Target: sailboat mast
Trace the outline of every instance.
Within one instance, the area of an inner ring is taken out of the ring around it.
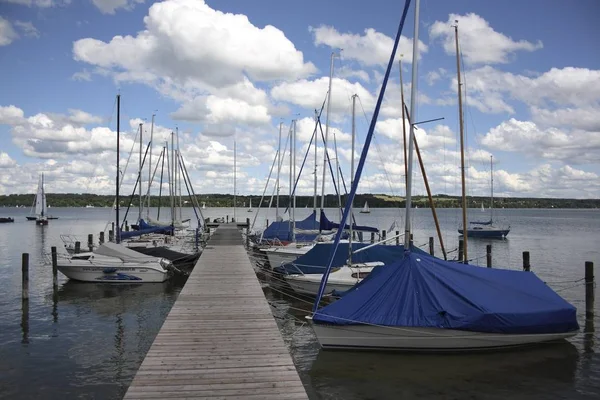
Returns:
[[[411,121],[409,133],[408,152],[407,180],[406,181],[406,201],[405,232],[404,243],[405,249],[410,249],[411,217],[412,189],[413,150],[414,134],[414,126]],[[416,104],[417,90],[418,68],[418,46],[420,0],[416,0],[415,5],[414,33],[413,40],[412,70],[411,93],[411,101],[410,114],[414,119],[416,116]]]
[[[315,121],[314,142],[314,197],[314,201],[313,210],[316,216],[317,204],[317,188],[318,184],[317,179],[317,166],[318,162],[317,149],[317,136],[318,138],[317,132],[316,125],[318,121],[318,112],[315,108],[315,118],[314,116]]]
[[[142,217],[142,178],[141,180],[142,172],[142,162],[143,140],[142,136],[143,132],[143,125],[141,122],[139,125],[139,170],[138,174],[139,178],[138,193],[139,197],[138,218],[138,223]]]
[[[150,183],[152,180],[152,156],[153,138],[154,122],[156,113],[155,115],[153,112],[151,120],[150,144],[149,159],[149,165],[148,172],[149,170],[148,181],[148,187],[146,196],[147,200],[147,217],[149,217],[150,207],[151,207],[150,192]]]
[[[356,106],[356,99],[358,95],[354,94],[352,97],[352,131],[351,154],[351,164],[350,187],[353,186],[355,170],[355,160],[354,156],[355,152],[355,146],[356,126],[355,122]],[[352,266],[352,256],[353,222],[353,199],[348,199],[352,201],[350,201],[350,218],[349,243],[349,250],[348,265]]]
[[[335,166],[336,170],[336,184],[333,186],[336,187],[337,185],[338,205],[338,213],[341,221],[342,213],[341,188],[340,181],[340,170],[339,157],[337,147],[337,143],[335,131],[333,131],[334,143],[335,156],[336,164]]]
[[[399,61],[399,67],[400,89],[401,93],[402,113],[402,120],[403,142],[404,159],[405,179],[405,191],[407,187],[408,173],[407,153],[406,140],[406,129],[405,122],[406,118],[405,113],[405,105],[403,85],[402,68],[401,58]]]
[[[181,221],[183,220],[182,213],[182,207],[183,203],[182,196],[182,191],[181,178],[182,172],[180,167],[181,163],[180,161],[181,159],[180,147],[179,142],[179,138],[178,127],[176,127],[176,132],[177,150],[176,155],[177,153],[176,171],[177,170],[178,191],[179,199],[179,220]]]
[[[491,195],[490,214],[490,221],[493,221],[493,217],[494,197],[494,191],[493,166],[493,157],[491,154],[490,159],[490,165],[491,185]]]
[[[234,155],[234,192],[233,213],[233,218],[236,222],[237,220],[236,215],[237,185],[237,157],[236,153],[237,153],[236,145],[236,141],[234,139],[234,149],[233,147]]]
[[[468,247],[467,212],[466,190],[465,181],[464,143],[464,125],[463,116],[461,80],[459,48],[458,39],[458,22],[456,19],[454,27],[455,33],[456,56],[457,70],[458,92],[459,115],[460,135],[461,165],[462,202],[463,243],[463,261],[466,263],[468,259],[468,253],[467,251]]]
[[[45,202],[44,181],[44,175],[42,172],[42,184],[41,188],[42,198],[41,200],[42,204],[41,212],[41,216],[44,217],[45,211],[44,213],[45,207],[46,207]]]
[[[293,159],[293,166],[292,171],[293,177],[294,182],[296,178],[296,119],[292,120],[293,127],[291,145],[292,150],[291,155]],[[296,226],[295,221],[296,195],[295,190],[292,189],[293,201],[291,208],[292,232],[292,242],[296,242],[295,231]]]
[[[277,163],[278,167],[277,171],[276,188],[277,195],[276,200],[276,221],[279,221],[279,204],[280,184],[280,180],[281,158],[281,139],[283,122],[280,122],[279,127],[278,151],[277,158]]]
[[[332,83],[334,67],[334,60],[335,54],[333,51],[331,54],[330,71],[328,92],[326,121],[324,145],[323,166],[321,200],[320,210],[323,211],[325,203],[325,182],[327,166],[327,146],[329,127],[330,111],[330,107],[332,95]]]
[[[119,169],[120,157],[119,153],[120,149],[120,93],[117,96],[117,144],[116,171],[116,204],[115,208],[116,212],[115,219],[115,226],[116,232],[114,232],[114,236],[116,244],[120,243],[120,235],[119,212],[119,208],[120,204],[119,197],[119,177],[120,173]]]

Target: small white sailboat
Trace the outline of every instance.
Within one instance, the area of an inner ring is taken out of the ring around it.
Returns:
[[[360,213],[370,213],[370,209],[368,205],[368,203],[366,200],[365,203],[363,207],[360,211]]]
[[[206,209],[206,204],[204,201],[202,204],[202,209]]]
[[[44,226],[48,224],[46,195],[44,189],[44,176],[42,172],[39,182],[36,196],[35,210],[36,218],[36,225]]]
[[[485,203],[481,202],[481,212],[485,212],[485,209],[484,204]]]
[[[252,206],[252,202],[250,198],[249,203],[249,207],[247,211],[248,212],[253,212]]]

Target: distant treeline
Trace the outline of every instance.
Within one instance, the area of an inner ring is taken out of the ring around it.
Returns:
[[[495,208],[600,208],[600,199],[566,199],[544,198],[501,198],[494,198]],[[81,194],[57,194],[47,193],[47,202],[52,207],[84,207],[88,205],[96,207],[112,207],[115,197],[111,195]],[[380,194],[357,194],[354,201],[355,207],[362,207],[367,201],[370,208],[405,207],[405,198]],[[235,201],[232,194],[203,194],[196,196],[200,205],[205,203],[207,207],[232,207]],[[0,195],[0,207],[31,206],[34,200],[34,194],[15,194],[11,195]],[[460,197],[439,194],[434,196],[435,205],[439,208],[458,208],[461,204]],[[251,199],[253,208],[259,206],[260,196],[237,196],[237,207],[248,207]],[[490,206],[490,199],[486,197],[468,197],[468,206],[472,208],[479,208],[483,204],[486,209]],[[313,208],[313,196],[296,196],[296,206],[302,208],[306,206]],[[154,208],[159,205],[168,207],[171,200],[167,197],[151,197],[151,204]],[[421,208],[429,207],[427,196],[413,196],[413,204]],[[338,207],[338,197],[335,195],[325,195],[325,207]],[[281,207],[286,207],[289,200],[287,196],[280,196],[279,203]],[[130,202],[129,197],[121,197],[120,202],[121,206],[127,206]],[[190,197],[183,197],[184,206],[191,206]],[[137,207],[139,198],[133,197],[130,204]],[[270,198],[265,198],[261,207],[268,207]],[[347,196],[342,196],[343,205]],[[320,195],[317,202],[320,204]]]

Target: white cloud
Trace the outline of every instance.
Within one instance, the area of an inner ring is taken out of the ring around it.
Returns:
[[[271,91],[271,95],[274,99],[291,103],[305,108],[311,110],[315,109],[320,110],[328,90],[329,77],[322,77],[315,80],[308,80],[304,79],[290,83],[284,82],[274,87]],[[358,82],[354,83],[344,79],[334,78],[332,82],[332,94],[331,109],[332,113],[344,113],[350,116],[351,106],[351,95],[358,94],[366,111],[374,109],[375,99],[371,93]]]
[[[455,141],[455,135],[448,126],[442,125],[437,125],[429,132],[422,128],[415,129],[415,135],[420,149],[437,148],[441,148],[447,145],[454,145]],[[378,121],[375,128],[377,132],[394,141],[394,143],[402,143],[403,139],[402,118],[392,118]],[[407,118],[405,124],[407,139],[408,140],[410,124]]]
[[[86,69],[82,70],[84,71],[79,71],[75,73],[71,76],[71,79],[77,81],[90,81],[92,80],[91,76],[92,76],[91,72]]]
[[[267,107],[260,105],[252,105],[242,100],[231,98],[222,98],[212,95],[204,97],[197,97],[192,101],[185,104],[178,110],[172,114],[173,118],[191,121],[205,121],[211,124],[216,124],[236,122],[244,124],[264,124],[269,123],[271,119]]]
[[[0,152],[0,168],[5,168],[12,167],[16,165],[16,163],[8,154],[4,152]]]
[[[501,33],[495,31],[486,20],[473,12],[465,15],[451,14],[446,22],[436,21],[430,28],[429,33],[432,40],[440,39],[447,54],[456,54],[453,24],[458,20],[459,32],[459,46],[466,63],[477,64],[508,63],[512,55],[518,51],[534,51],[543,47],[542,42],[532,43],[525,40],[515,41]]]
[[[567,163],[598,163],[600,150],[600,132],[574,131],[568,132],[555,128],[540,129],[534,122],[520,121],[512,118],[491,129],[480,138],[480,143],[490,149],[519,152],[550,160],[558,160]]]
[[[389,60],[394,41],[391,37],[379,32],[372,28],[365,29],[364,35],[349,33],[340,33],[334,27],[323,25],[317,28],[309,27],[309,31],[314,34],[314,45],[327,45],[335,50],[342,49],[341,57],[356,60],[366,66],[386,65]],[[401,36],[397,53],[397,60],[403,55],[402,60],[411,63],[412,61],[412,39]],[[423,42],[419,41],[419,58],[424,53],[428,51],[428,47]]]
[[[7,106],[0,106],[0,124],[11,125],[15,125],[21,123],[24,119],[24,114],[23,110],[13,105]]]
[[[549,127],[571,127],[592,132],[600,132],[600,107],[569,108],[560,108],[553,110],[540,108],[533,106],[530,110],[532,115],[533,121],[542,126]]]
[[[335,71],[336,75],[341,78],[350,78],[354,77],[359,79],[367,83],[371,82],[370,81],[370,76],[366,71],[362,70],[355,70],[347,66],[343,66]]]
[[[135,7],[136,4],[142,4],[146,0],[92,0],[92,3],[99,9],[101,13],[106,14],[115,14],[116,10],[122,8],[122,9],[131,10]]]
[[[443,68],[438,68],[437,70],[433,70],[428,72],[426,75],[426,82],[431,86],[433,85],[442,78],[446,76],[447,76],[448,72]]]
[[[36,27],[35,27],[31,21],[22,21],[16,20],[18,21],[15,21],[14,25],[21,30],[26,37],[28,37],[39,38],[40,36],[39,32]]]
[[[0,15],[0,46],[4,46],[8,45],[18,38],[19,36],[13,28],[11,23]]]
[[[74,59],[108,70],[111,74],[126,73],[118,79],[143,82],[163,90],[170,88],[198,94],[214,88],[220,88],[242,82],[246,74],[250,79],[265,81],[281,79],[292,79],[305,76],[315,71],[314,64],[304,63],[303,56],[285,36],[282,31],[270,25],[260,28],[253,25],[245,15],[225,13],[211,8],[201,0],[169,0],[153,4],[144,20],[146,28],[135,36],[116,36],[108,43],[89,38],[76,41],[73,48]]]

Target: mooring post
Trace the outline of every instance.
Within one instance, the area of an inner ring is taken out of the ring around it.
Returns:
[[[113,230],[109,230],[109,242],[114,242],[114,232]]]
[[[594,277],[594,267],[593,262],[586,261],[585,264],[585,291],[586,313],[586,319],[593,319],[594,315],[594,302],[595,298]]]
[[[229,215],[227,215],[226,218],[226,222],[229,223]]]
[[[373,232],[371,232],[370,242],[372,245],[375,241],[375,233]]]
[[[463,252],[464,246],[463,239],[459,239],[458,248],[458,262],[463,262]]]
[[[88,247],[90,252],[94,251],[93,250],[94,245],[93,234],[88,234]]]
[[[395,231],[396,241],[396,245],[399,245],[400,243],[400,231]]]
[[[81,242],[77,241],[75,243],[75,248],[74,250],[75,254],[81,253],[80,252],[81,248],[80,247],[80,243]]]
[[[29,254],[27,253],[22,253],[22,299],[26,301],[29,297]]]
[[[269,221],[270,220],[266,219],[266,227],[270,226],[269,225]]]
[[[125,220],[125,230],[127,233],[130,229],[129,224],[128,226],[128,222],[129,221]]]
[[[414,243],[413,242],[413,235],[411,232],[410,237],[410,247],[412,248]]]
[[[105,239],[104,231],[100,232],[99,233],[99,243],[102,244],[104,243]]]
[[[384,241],[385,241],[387,234],[386,230],[382,230],[381,233],[381,240]],[[382,244],[386,244],[385,242]]]
[[[429,237],[429,251],[430,255],[434,256],[434,239],[433,237]]]
[[[53,280],[53,286],[55,290],[56,290],[58,286],[57,271],[57,248],[54,246],[52,246],[51,249],[52,270]]]
[[[523,271],[525,271],[529,272],[530,270],[530,254],[528,251],[524,251],[523,254]]]
[[[490,244],[486,245],[486,264],[487,268],[491,268],[492,266],[492,246],[493,245]]]

